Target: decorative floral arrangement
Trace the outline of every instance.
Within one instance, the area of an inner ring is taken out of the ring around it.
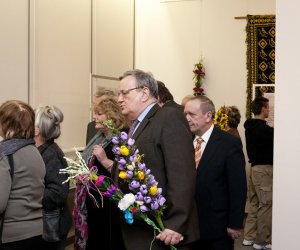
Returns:
[[[228,125],[228,111],[226,107],[227,106],[223,106],[219,108],[216,112],[214,118],[214,124],[220,128],[220,129],[225,130]]]
[[[143,155],[139,154],[139,150],[135,146],[135,140],[128,137],[127,133],[121,132],[112,137],[113,151],[116,157],[116,161],[118,165],[119,173],[119,177],[128,187],[131,193],[125,194],[119,189],[109,177],[100,175],[97,175],[96,167],[88,168],[80,153],[76,151],[79,162],[75,162],[73,159],[66,158],[70,166],[65,169],[61,169],[60,173],[68,174],[69,176],[66,182],[74,178],[78,184],[84,185],[89,195],[94,201],[97,206],[99,206],[97,201],[89,191],[91,189],[96,190],[102,197],[106,197],[118,203],[119,209],[123,211],[125,219],[128,224],[132,224],[135,218],[142,220],[152,227],[156,231],[159,233],[165,229],[161,217],[166,206],[164,205],[166,201],[162,194],[162,189],[158,187],[158,183],[155,179],[151,172],[142,161]],[[174,246],[170,245],[170,250],[177,250]],[[149,217],[151,215],[155,219],[158,225]],[[111,122],[106,124],[109,128],[112,126]]]
[[[193,89],[194,93],[194,97],[195,96],[205,95],[203,87],[202,88],[203,81],[205,77],[205,70],[202,61],[203,61],[202,58],[199,62],[194,65],[194,69],[193,71],[194,75],[193,78],[195,83],[195,87]]]

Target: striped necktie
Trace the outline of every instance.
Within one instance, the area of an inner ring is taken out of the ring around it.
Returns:
[[[196,169],[198,166],[199,162],[201,158],[201,145],[203,141],[204,140],[200,137],[197,137],[195,140],[196,144],[195,142],[195,157]]]
[[[130,127],[128,134],[128,138],[131,138],[135,130],[135,129],[139,122],[140,121],[136,119],[132,124]]]

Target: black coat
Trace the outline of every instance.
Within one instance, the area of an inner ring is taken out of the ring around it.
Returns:
[[[200,231],[200,238],[203,240],[210,240],[223,238],[227,237],[227,228],[239,229],[243,229],[243,222],[247,188],[246,184],[245,161],[244,156],[239,139],[230,134],[220,130],[215,126],[203,153],[197,169],[197,180],[196,195],[198,211]]]
[[[66,236],[72,225],[72,216],[69,208],[67,202],[69,187],[68,183],[62,184],[66,179],[67,175],[59,174],[59,170],[68,167],[66,160],[64,158],[64,154],[58,145],[54,142],[48,142],[38,147],[38,149],[41,154],[45,164],[46,168],[45,184],[45,188],[43,200],[43,210],[50,211],[56,209],[62,209],[61,224],[61,233]]]

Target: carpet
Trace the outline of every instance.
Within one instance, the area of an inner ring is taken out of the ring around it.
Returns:
[[[257,96],[263,95],[263,93],[268,92],[274,93],[275,89],[274,85],[275,83],[275,22],[276,18],[275,15],[247,15],[247,24],[246,28],[247,36],[246,40],[247,46],[247,69],[248,73],[247,78],[247,98],[246,117],[249,118],[251,117],[251,101]]]

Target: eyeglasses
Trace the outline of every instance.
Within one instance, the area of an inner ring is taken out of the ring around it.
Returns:
[[[118,93],[118,96],[122,95],[123,96],[124,96],[128,94],[129,94],[130,91],[137,89],[144,88],[142,87],[137,87],[133,88],[124,90],[120,90]]]

